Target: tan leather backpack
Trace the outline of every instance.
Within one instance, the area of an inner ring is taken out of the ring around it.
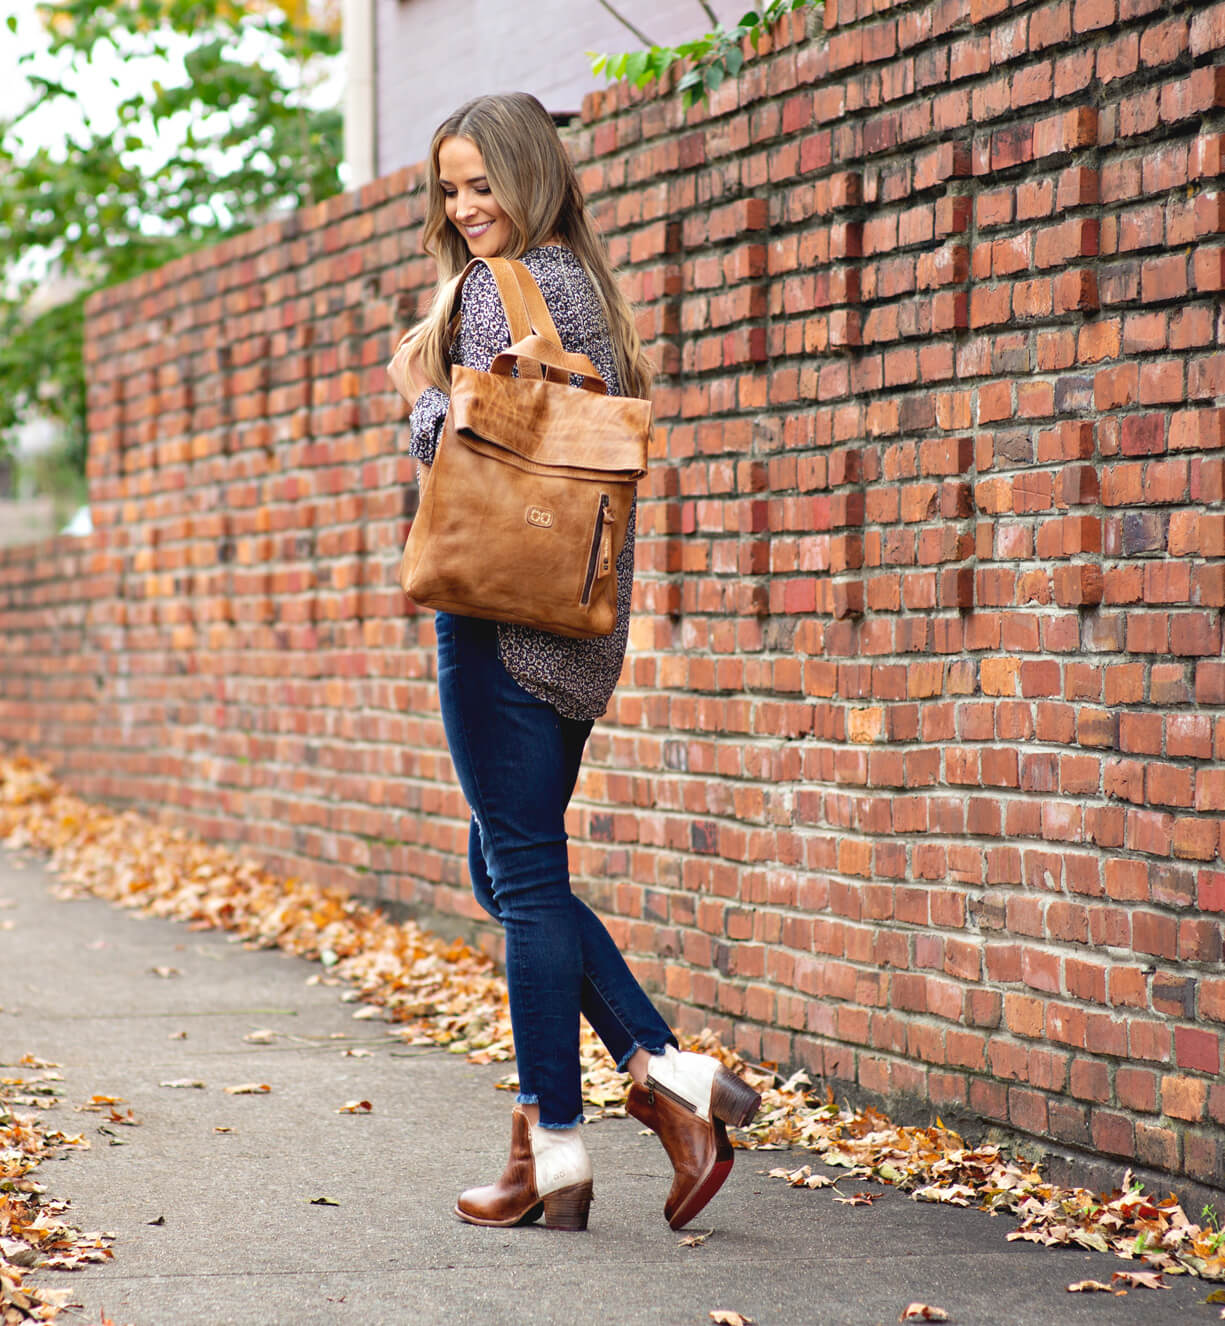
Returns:
[[[511,342],[485,373],[459,364],[452,367],[450,405],[432,466],[423,471],[421,501],[404,550],[399,581],[407,594],[420,605],[470,616],[526,625],[577,638],[610,634],[617,620],[617,562],[625,538],[638,479],[645,474],[652,413],[649,400],[608,395],[606,384],[588,357],[564,351],[541,292],[527,268],[518,261],[488,258],[468,264],[456,293],[479,261],[484,261],[493,275],[506,313]],[[388,373],[398,377],[394,359]]]

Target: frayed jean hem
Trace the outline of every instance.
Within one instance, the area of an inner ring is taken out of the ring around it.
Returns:
[[[585,1122],[584,1115],[580,1112],[570,1123],[551,1123],[539,1122],[536,1126],[546,1130],[566,1130],[577,1126]],[[539,1098],[536,1094],[519,1092],[516,1098],[516,1103],[520,1105],[539,1106]]]
[[[550,1123],[540,1122],[537,1126],[544,1130],[568,1130],[577,1127],[585,1122],[584,1114],[580,1113],[570,1123]]]

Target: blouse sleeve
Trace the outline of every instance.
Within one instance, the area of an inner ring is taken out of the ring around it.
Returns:
[[[483,372],[488,371],[495,357],[510,344],[509,328],[494,277],[487,266],[482,264],[473,269],[465,281],[462,292],[460,326],[452,350],[452,361]]]
[[[473,269],[465,281],[462,290],[460,325],[451,349],[451,362],[486,372],[497,355],[509,345],[509,329],[495,280],[487,267],[482,265]],[[409,452],[424,464],[431,464],[449,405],[449,396],[435,387],[429,387],[421,394],[411,412]]]
[[[423,464],[432,464],[437,444],[449,406],[449,396],[436,387],[430,386],[423,391],[413,406],[410,417],[410,434],[409,453]]]

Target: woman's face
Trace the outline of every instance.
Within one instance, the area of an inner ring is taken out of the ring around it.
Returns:
[[[463,237],[473,257],[493,257],[501,255],[509,245],[512,237],[512,223],[491,192],[480,151],[472,140],[459,136],[449,136],[441,142],[438,155],[439,182],[445,197],[445,210],[450,221]]]

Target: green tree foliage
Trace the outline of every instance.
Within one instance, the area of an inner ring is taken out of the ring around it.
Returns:
[[[728,27],[716,22],[713,29],[697,39],[674,47],[651,44],[647,48],[618,54],[588,53],[593,74],[603,74],[610,82],[627,81],[641,88],[660,78],[677,64],[689,61],[690,67],[676,84],[686,109],[702,102],[728,78],[736,78],[743,65],[743,42],[747,38],[755,49],[773,24],[786,14],[803,9],[819,7],[823,0],[763,0],[758,9],[747,11],[735,25]],[[622,22],[626,22],[610,2],[604,5]],[[708,5],[702,4],[709,17],[715,17]],[[625,23],[641,38],[646,39],[632,25]]]
[[[138,274],[276,213],[338,192],[343,125],[339,110],[312,107],[310,89],[339,50],[338,24],[314,19],[304,0],[52,0],[37,5],[46,36],[42,51],[23,59],[35,97],[13,122],[0,125],[0,453],[11,444],[16,427],[37,412],[58,418],[82,467],[86,448],[82,331],[84,301],[93,290]],[[71,300],[48,307],[33,297],[50,275],[77,288]],[[113,115],[97,114],[99,70],[119,69],[111,78],[119,105]],[[48,122],[71,126],[53,146],[29,146],[31,130]]]

